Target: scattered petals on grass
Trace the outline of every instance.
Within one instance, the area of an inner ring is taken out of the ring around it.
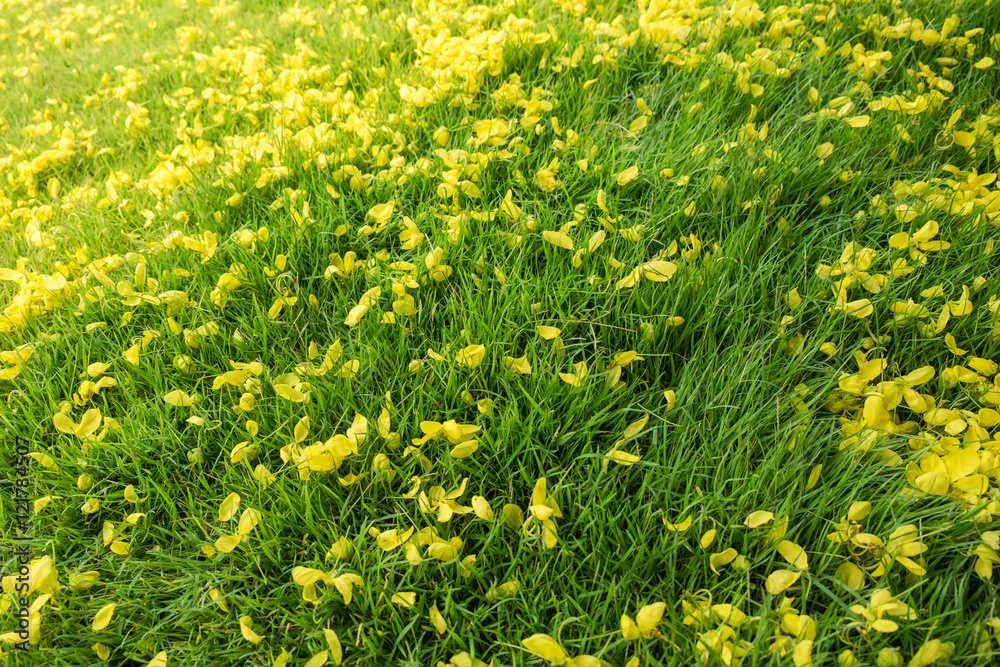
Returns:
[[[1000,138],[994,86],[1000,37],[975,2],[893,4],[884,16],[864,3],[667,2],[434,3],[188,2],[183,15],[153,2],[121,9],[101,0],[89,3],[1,2],[4,113],[0,229],[9,248],[0,265],[0,387],[16,497],[12,539],[31,527],[47,541],[3,581],[8,593],[21,585],[23,629],[0,637],[47,651],[81,651],[78,661],[203,662],[339,665],[359,648],[378,659],[455,667],[486,667],[522,650],[521,661],[578,667],[638,666],[668,645],[685,664],[773,662],[897,665],[978,664],[998,648],[1000,621],[983,601],[1000,566],[1000,294],[996,286]],[[970,610],[956,615],[949,583],[969,579]],[[170,628],[180,618],[193,636],[177,653]],[[467,611],[492,609],[486,635]],[[267,618],[302,620],[264,635]],[[71,640],[100,632],[90,649]]]

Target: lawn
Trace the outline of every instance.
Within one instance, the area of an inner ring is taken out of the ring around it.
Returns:
[[[10,666],[438,666],[983,666],[1000,660],[1000,600],[992,571],[1000,562],[1000,189],[1000,3],[989,0],[638,0],[506,0],[478,6],[455,0],[108,2],[0,0],[0,420],[4,594],[0,602],[0,653]]]

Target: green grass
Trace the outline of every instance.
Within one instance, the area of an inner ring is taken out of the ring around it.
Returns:
[[[338,634],[346,664],[469,665],[469,656],[497,666],[543,664],[531,635],[549,635],[572,657],[588,655],[615,665],[860,665],[987,664],[998,655],[996,584],[978,562],[997,558],[995,515],[1000,513],[1000,392],[996,260],[997,190],[992,180],[960,193],[959,182],[998,170],[998,65],[973,66],[1000,51],[998,13],[981,2],[873,3],[814,4],[763,2],[763,17],[742,25],[717,2],[701,2],[686,42],[671,45],[632,3],[590,4],[578,17],[554,3],[511,2],[473,9],[459,3],[311,3],[315,25],[283,23],[271,3],[245,1],[225,17],[202,2],[152,7],[96,3],[91,15],[74,18],[66,2],[0,2],[0,70],[3,74],[0,234],[1,321],[3,450],[13,456],[15,435],[31,443],[30,498],[51,500],[33,516],[32,559],[50,558],[59,583],[32,578],[30,602],[46,594],[28,652],[4,648],[8,665],[97,665],[99,642],[115,665],[145,664],[164,651],[169,665],[273,665],[284,648],[296,666],[329,648],[324,628]],[[883,96],[930,97],[921,63],[952,84],[937,107],[912,116],[868,107]],[[314,471],[301,480],[289,444],[353,443],[335,472]],[[547,546],[537,519],[520,529],[504,518],[510,504],[527,520],[539,478],[558,507],[555,544]],[[462,545],[438,560],[416,536],[416,550],[381,548],[372,532],[413,528]],[[892,632],[872,629],[858,613],[881,588],[913,610]],[[337,340],[343,351],[324,375],[298,377],[311,385],[308,401],[289,401],[273,387],[302,364],[319,364]],[[315,605],[292,578],[294,567],[360,576],[349,605],[334,584],[318,583]],[[414,445],[437,421],[477,426],[475,453],[456,459],[445,436]],[[914,234],[931,219],[950,248],[925,249],[925,261],[889,244],[894,233]],[[961,20],[943,43],[878,34],[912,16],[938,32],[953,14]],[[861,500],[872,506],[855,530],[882,540],[869,548],[827,538]],[[627,640],[621,619],[659,601],[666,607],[650,637]],[[935,368],[922,411],[907,404],[900,378],[926,365]],[[884,72],[853,70],[843,43],[893,53]],[[835,282],[846,274],[879,286],[848,285],[845,300],[870,299],[872,312],[857,318],[837,309]],[[953,302],[950,320],[936,330],[893,315],[908,299],[927,307],[926,326]],[[454,86],[426,107],[401,98],[400,86],[433,88],[435,77]],[[250,508],[259,522],[229,554],[214,548]],[[54,417],[63,408],[73,424],[94,408],[108,423],[79,438]],[[148,185],[165,165],[188,161],[191,178],[165,190]],[[465,483],[460,513],[440,523],[434,487],[449,493]],[[16,537],[13,462],[0,504],[8,541]],[[256,382],[212,386],[235,363],[261,363]],[[895,551],[893,530],[914,525],[927,551]],[[774,65],[753,65],[747,93],[721,53],[736,61],[769,57]],[[922,182],[969,203],[966,209],[898,188]],[[391,200],[395,207],[383,230],[362,234],[370,209]],[[477,120],[503,119],[510,131],[477,147]],[[944,456],[944,481],[910,483],[908,464],[929,470]],[[865,360],[886,361],[856,392],[843,389]],[[800,575],[783,593],[764,583],[778,569]],[[661,283],[641,266],[669,260],[677,271]],[[474,344],[486,347],[480,364],[461,364],[455,355]],[[377,286],[382,292],[355,324],[348,314]],[[451,273],[442,281],[426,258],[437,247]],[[836,575],[846,562],[865,572],[853,588]],[[556,158],[556,187],[546,190],[535,177]],[[220,504],[234,492],[241,502],[230,520],[220,521]],[[130,133],[124,120],[142,106],[149,126]],[[14,628],[19,601],[11,593],[0,628]],[[846,253],[848,242],[875,251],[869,266]],[[48,165],[36,160],[58,146],[65,126],[75,134]],[[426,238],[404,248],[404,215]],[[913,558],[911,569],[896,561],[876,577],[883,553]],[[413,314],[393,308],[396,287],[413,298]],[[508,373],[506,358],[527,358],[531,374]],[[115,380],[92,396],[81,395],[81,381]],[[522,128],[530,99],[552,103]],[[91,629],[98,610],[117,604],[106,628]],[[174,390],[198,398],[187,407],[162,400]],[[545,239],[545,232],[566,232],[573,252]],[[74,574],[99,572],[91,587],[75,587]],[[184,25],[203,31],[186,45],[175,30]],[[351,546],[343,558],[326,557],[340,537]],[[744,522],[756,510],[774,514],[758,528]],[[614,449],[641,457],[631,466],[610,458]],[[620,369],[615,355],[631,351],[642,357]],[[134,91],[119,90],[130,67],[137,72]],[[648,417],[642,429],[620,444],[626,427]],[[416,594],[413,608],[392,601],[399,592]],[[576,387],[567,381],[582,361],[588,370]],[[422,512],[413,477],[435,510]],[[538,326],[559,328],[559,341],[542,338]],[[635,164],[638,176],[622,186],[617,176]],[[198,249],[206,231],[217,235],[214,249]],[[823,37],[831,51],[820,59],[813,37]],[[603,229],[603,243],[572,260]],[[240,633],[246,615],[261,642]],[[850,445],[859,427],[872,448]],[[840,267],[845,274],[823,277],[820,265]],[[54,28],[78,34],[59,46]],[[870,122],[854,128],[843,120],[864,114]],[[786,555],[802,546],[809,566]],[[128,300],[128,288],[158,298]],[[298,300],[269,315],[282,296]],[[963,285],[974,307],[962,315]],[[436,632],[432,605],[448,625]],[[258,463],[275,478],[262,485]]]

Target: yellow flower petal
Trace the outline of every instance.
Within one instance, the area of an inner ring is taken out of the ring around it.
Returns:
[[[167,651],[161,651],[148,663],[147,663],[146,667],[167,667]]]
[[[789,570],[780,569],[773,572],[766,578],[765,585],[767,591],[773,595],[779,595],[796,582],[801,577],[801,572],[793,572]]]
[[[735,549],[730,547],[722,552],[710,554],[710,566],[712,570],[718,574],[718,569],[730,563],[737,557],[738,553]]]
[[[703,549],[707,549],[711,545],[715,538],[717,533],[717,529],[710,529],[704,533],[700,540],[700,547]]]
[[[415,607],[416,601],[416,592],[401,592],[393,595],[390,599],[391,602],[407,608]]]
[[[541,325],[537,327],[539,335],[544,339],[549,340],[553,339],[557,337],[561,334],[561,329],[554,327]]]
[[[230,553],[239,545],[242,539],[242,535],[237,534],[233,535],[224,535],[217,539],[214,546],[220,551],[224,553]]]
[[[641,635],[638,627],[632,619],[628,616],[623,614],[620,620],[620,624],[623,637],[628,641],[634,641],[640,639]]]
[[[101,414],[99,409],[94,408],[85,412],[76,431],[77,436],[82,439],[92,434],[101,425]]]
[[[657,602],[652,604],[643,606],[638,612],[636,616],[636,624],[643,637],[650,638],[654,630],[659,623],[665,611],[666,605],[664,602]]]
[[[456,353],[455,359],[456,363],[466,366],[473,369],[481,363],[485,356],[486,349],[484,345],[477,345],[473,344],[466,347]]]
[[[230,493],[220,505],[218,516],[220,522],[229,521],[239,509],[241,499],[238,493]]]
[[[616,175],[616,181],[619,186],[624,186],[638,177],[639,170],[637,165],[634,165],[626,169]]]
[[[569,657],[563,647],[551,637],[548,635],[539,633],[522,640],[521,643],[530,651],[540,656],[554,665],[563,665],[568,661]]]
[[[467,457],[473,454],[478,448],[478,442],[474,440],[471,440],[455,446],[450,452],[451,458],[459,459]]]
[[[447,625],[446,621],[437,608],[436,601],[429,611],[429,616],[432,624],[437,634],[442,635],[447,631]]]
[[[313,656],[305,663],[304,667],[321,667],[328,663],[329,650],[325,650]]]
[[[572,239],[566,234],[564,232],[547,230],[542,232],[542,237],[550,243],[559,247],[569,250],[574,250],[574,244]]]
[[[115,609],[118,605],[115,603],[111,603],[101,608],[95,615],[92,625],[92,630],[99,631],[107,627],[113,615]]]
[[[693,519],[693,515],[689,515],[686,519],[676,524],[664,520],[667,530],[674,532],[684,532],[692,525]]]
[[[163,400],[170,405],[177,407],[184,407],[192,405],[193,401],[192,397],[180,390],[174,390],[169,392],[162,397]]]
[[[656,282],[663,282],[671,279],[678,269],[677,265],[670,261],[654,260],[641,265],[643,276],[647,279]]]
[[[821,473],[823,468],[823,464],[818,464],[811,469],[809,476],[807,480],[806,491],[811,490],[818,482]]]
[[[65,413],[59,412],[54,415],[53,422],[58,431],[72,435],[76,435],[77,426]]]
[[[774,514],[772,512],[764,511],[754,511],[743,522],[745,525],[751,528],[756,528],[769,522],[774,518]]]
[[[344,324],[351,327],[357,324],[369,310],[369,305],[365,304],[358,304],[352,308],[345,319]]]
[[[340,665],[343,659],[343,651],[338,635],[332,630],[324,627],[324,635],[330,650],[330,655],[332,658],[335,665]]]
[[[240,629],[243,637],[248,641],[254,644],[258,643],[264,639],[264,637],[255,633],[252,629],[253,622],[250,616],[241,616],[239,620]]]
[[[808,559],[805,550],[800,546],[787,540],[782,540],[778,545],[777,549],[780,555],[793,566],[802,570],[808,569]]]

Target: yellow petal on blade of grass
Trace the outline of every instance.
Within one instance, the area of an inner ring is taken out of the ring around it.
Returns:
[[[771,573],[766,579],[765,584],[767,591],[773,595],[779,595],[799,580],[801,572],[793,572],[789,570],[780,569]]]
[[[221,522],[229,521],[239,509],[241,497],[236,493],[230,493],[219,506],[218,520]]]
[[[118,605],[115,603],[111,603],[101,608],[95,615],[92,625],[92,630],[99,631],[107,627],[113,615],[115,609]]]
[[[616,183],[620,186],[624,186],[634,180],[638,176],[639,170],[637,165],[634,165],[620,172],[616,176]]]
[[[871,627],[879,632],[886,633],[895,632],[899,628],[898,624],[893,621],[886,619],[879,619],[872,622]]]
[[[395,201],[391,199],[391,201],[373,206],[367,213],[366,217],[371,219],[378,225],[385,225],[393,213]]]
[[[568,384],[574,387],[580,387],[584,378],[588,375],[588,370],[587,365],[585,361],[581,361],[573,364],[575,373],[559,373],[559,377]]]
[[[276,394],[280,397],[293,402],[304,402],[307,395],[290,385],[279,383],[273,385]]]
[[[110,656],[110,649],[106,646],[99,642],[98,642],[91,646],[91,650],[95,652],[101,661],[107,661]]]
[[[852,316],[862,319],[869,317],[875,310],[869,299],[864,298],[841,304],[837,308]]]
[[[93,408],[84,414],[78,427],[76,430],[76,434],[79,438],[83,439],[91,435],[100,425],[102,420],[99,408]]]
[[[676,524],[663,520],[667,530],[674,532],[684,532],[692,525],[693,519],[693,515],[689,515],[687,518]]]
[[[65,413],[59,412],[54,415],[53,422],[58,431],[72,435],[75,435],[77,426]]]
[[[329,650],[325,650],[313,656],[305,663],[304,667],[321,667],[327,664],[329,657]]]
[[[164,395],[162,398],[167,404],[177,407],[186,407],[192,405],[193,399],[191,396],[180,390],[174,390]]]
[[[416,604],[416,592],[401,592],[393,595],[389,600],[393,603],[404,607],[411,608]]]
[[[565,664],[569,658],[565,650],[558,642],[548,635],[539,633],[521,640],[522,645],[530,651],[538,655],[552,664],[557,666]]]
[[[341,665],[343,658],[343,650],[338,636],[335,631],[324,627],[324,635],[330,651],[330,655],[332,658],[335,665]]]
[[[654,260],[641,265],[643,276],[647,279],[656,282],[663,282],[669,280],[676,272],[678,268],[673,262],[661,260]]]
[[[487,499],[482,496],[475,495],[471,499],[471,504],[476,515],[480,519],[488,521],[494,519],[494,513]]]
[[[849,521],[862,521],[869,515],[873,507],[871,502],[865,501],[856,501],[849,507],[847,516]]]
[[[451,449],[450,454],[451,458],[459,459],[471,456],[478,448],[478,442],[474,440],[471,440],[455,446]]]
[[[437,608],[436,601],[429,610],[429,614],[430,620],[437,634],[442,635],[447,631],[447,622]]]
[[[140,362],[139,359],[139,352],[140,346],[139,344],[135,344],[122,353],[122,357],[127,361],[133,365],[138,366]]]
[[[782,540],[778,545],[777,550],[782,557],[792,565],[802,570],[808,569],[808,559],[805,550],[800,546],[787,540]]]
[[[643,606],[636,615],[636,625],[643,637],[650,638],[653,631],[659,623],[665,611],[666,605],[664,602],[657,602],[652,604]]]
[[[234,535],[225,535],[218,538],[215,543],[215,547],[220,551],[224,553],[230,553],[239,545],[242,539],[242,535],[236,534]]]
[[[144,667],[167,667],[168,664],[167,659],[167,651],[161,651],[154,656],[154,658]]]
[[[767,511],[754,511],[743,522],[746,527],[755,528],[770,522],[774,517],[774,513]]]
[[[456,363],[467,366],[472,369],[476,368],[484,359],[486,350],[485,346],[480,344],[474,344],[466,347],[456,353],[455,359]]]
[[[240,536],[248,534],[260,523],[262,516],[261,512],[253,508],[247,508],[242,512],[239,522],[237,533]]]
[[[561,334],[561,330],[558,328],[550,326],[539,325],[537,328],[538,333],[543,339],[548,340],[553,339],[557,337]]]
[[[710,529],[704,533],[700,540],[699,544],[702,549],[707,549],[713,542],[715,538],[717,533],[717,529]]]
[[[620,621],[620,626],[624,640],[633,641],[640,639],[641,635],[637,625],[635,623],[628,615],[622,614]]]
[[[710,568],[718,575],[718,569],[730,563],[737,557],[738,553],[734,548],[730,547],[722,552],[710,554]]]
[[[365,304],[358,304],[351,309],[345,319],[344,324],[350,327],[354,326],[359,323],[362,318],[369,311],[369,305]]]
[[[945,337],[946,348],[947,347],[949,351],[956,355],[961,356],[965,355],[967,352],[967,350],[959,348],[956,340],[953,334],[947,333]]]
[[[613,460],[620,465],[625,466],[630,466],[640,461],[642,457],[637,455],[615,449],[611,449],[606,455],[609,458]]]
[[[859,590],[862,586],[864,582],[864,573],[858,566],[848,562],[844,562],[836,570],[834,577],[845,585],[853,590]]]
[[[627,426],[622,437],[626,440],[638,434],[645,427],[649,420],[650,416],[646,414],[646,416],[634,422]]]
[[[527,359],[527,354],[519,358],[507,357],[503,358],[505,366],[509,372],[524,375],[530,375],[532,372],[532,368]]]
[[[568,250],[574,250],[574,244],[572,238],[563,232],[558,231],[544,230],[542,234],[543,239],[552,244]]]
[[[975,145],[976,135],[969,132],[955,130],[953,133],[953,137],[955,144],[967,148]]]
[[[395,529],[383,531],[377,535],[376,540],[378,546],[385,551],[390,551],[396,549],[410,538],[416,530],[412,527],[401,534]]]
[[[38,514],[54,500],[62,497],[60,496],[43,496],[43,497],[36,499],[33,504],[34,513]]]
[[[243,637],[248,641],[254,644],[258,643],[264,639],[264,637],[254,632],[252,629],[253,622],[250,616],[246,615],[239,618],[240,629]]]
[[[806,491],[811,490],[818,482],[823,468],[823,464],[818,464],[811,469],[807,481],[806,487]]]
[[[124,499],[134,504],[138,504],[142,500],[146,499],[139,499],[136,493],[133,485],[129,484],[124,490],[123,495]]]

